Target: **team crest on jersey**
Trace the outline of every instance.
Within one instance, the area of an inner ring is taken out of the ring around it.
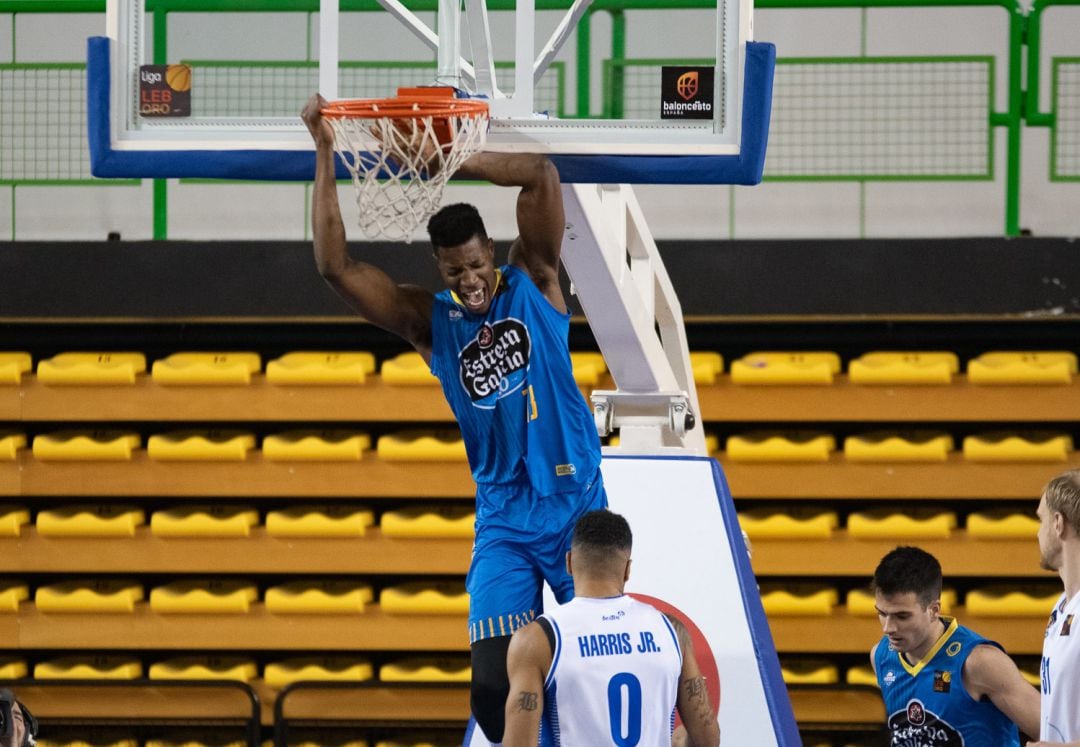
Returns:
[[[1074,615],[1070,614],[1064,618],[1060,632],[1059,636],[1069,636],[1071,632],[1071,625],[1073,621]]]
[[[462,319],[464,315],[462,311],[455,307],[453,307],[448,310],[448,318],[452,321],[457,321]]]
[[[909,745],[917,745],[921,747],[964,747],[963,739],[957,730],[934,713],[926,709],[923,703],[917,699],[911,699],[905,709],[894,713],[889,717],[888,724],[891,736],[890,744],[896,747],[905,747]]]
[[[895,672],[893,670],[889,670],[883,678],[886,685],[891,685],[895,682],[896,678]]]
[[[505,319],[494,323],[482,325],[473,340],[464,347],[459,355],[460,377],[463,386],[473,403],[504,396],[520,388],[529,365],[531,350],[531,340],[526,326],[518,319]]]
[[[946,655],[950,657],[954,657],[961,651],[962,645],[959,641],[954,641],[946,647]]]
[[[946,693],[950,692],[951,686],[951,680],[952,672],[937,670],[934,675],[933,689],[935,692]]]

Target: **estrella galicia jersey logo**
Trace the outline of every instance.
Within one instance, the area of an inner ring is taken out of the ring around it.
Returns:
[[[905,709],[891,714],[888,721],[892,747],[963,747],[964,740],[957,730],[934,713],[927,710],[922,702],[916,699],[911,699]]]
[[[481,326],[473,340],[466,345],[459,355],[461,383],[474,403],[504,396],[517,390],[523,383],[530,359],[531,343],[527,327],[519,320],[510,318]]]

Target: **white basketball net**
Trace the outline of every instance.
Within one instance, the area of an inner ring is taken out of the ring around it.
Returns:
[[[415,230],[439,208],[446,183],[468,157],[481,150],[486,142],[487,115],[469,112],[447,116],[425,116],[347,117],[329,119],[335,134],[335,147],[351,175],[356,192],[360,227],[367,237],[410,241]],[[438,129],[449,129],[449,142],[440,143]]]

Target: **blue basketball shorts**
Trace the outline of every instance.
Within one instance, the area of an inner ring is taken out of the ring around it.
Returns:
[[[470,597],[469,631],[470,643],[493,637],[510,635],[542,613],[543,581],[547,581],[560,605],[573,597],[573,582],[566,569],[565,556],[570,547],[573,529],[578,519],[587,512],[608,507],[599,467],[593,479],[580,491],[543,496],[534,492],[529,483],[478,485],[475,542],[466,584]]]

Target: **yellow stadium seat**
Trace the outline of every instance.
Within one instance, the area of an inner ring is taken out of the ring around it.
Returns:
[[[17,613],[19,609],[19,604],[29,598],[29,588],[27,584],[18,581],[0,580],[0,614],[5,613]]]
[[[875,597],[869,590],[861,589],[855,589],[848,592],[846,598],[846,607],[848,614],[855,616],[866,617],[876,616]],[[940,601],[942,614],[949,615],[957,603],[957,594],[955,590],[950,588],[943,588]]]
[[[839,680],[839,669],[835,664],[824,660],[806,660],[802,661],[787,661],[781,663],[781,672],[784,683],[788,685],[799,684],[837,684]]]
[[[452,581],[419,581],[406,583],[383,589],[380,593],[379,602],[383,612],[393,614],[468,615],[469,597],[465,589],[464,582]]]
[[[35,605],[39,611],[47,613],[133,613],[137,603],[144,599],[144,591],[139,583],[129,580],[107,579],[109,580],[82,580],[62,581],[54,584],[38,587],[35,593]]]
[[[1031,513],[1024,513],[1008,509],[991,509],[972,513],[968,516],[966,526],[969,537],[977,539],[1021,539],[1034,541],[1037,536],[1040,521]]]
[[[844,452],[846,460],[860,462],[946,462],[948,453],[954,449],[954,441],[950,435],[934,431],[916,431],[900,433],[881,431],[875,431],[847,437],[844,441]]]
[[[27,442],[25,434],[19,432],[7,431],[0,431],[0,461],[15,461],[18,457],[18,451],[26,446]]]
[[[471,539],[474,535],[475,512],[472,508],[453,506],[422,506],[404,508],[385,512],[381,517],[380,526],[383,535],[388,537],[445,538]]]
[[[1019,668],[1021,676],[1031,685],[1038,688],[1041,684],[1040,672],[1036,669],[1033,670],[1024,668]]]
[[[787,509],[765,508],[749,509],[738,513],[740,526],[752,540],[784,539],[797,540],[828,540],[839,525],[839,519],[836,511],[814,508],[796,507]]]
[[[850,685],[866,685],[878,687],[877,679],[872,667],[868,665],[861,665],[857,666],[849,667],[845,675],[845,682]]]
[[[0,352],[0,385],[20,385],[23,374],[29,372],[33,366],[31,356],[28,352],[14,351]]]
[[[367,376],[375,372],[375,357],[369,352],[299,351],[286,354],[279,358],[269,361],[266,367],[266,376],[269,383],[281,385],[353,385],[364,384]]]
[[[451,462],[467,462],[467,457],[464,442],[457,431],[434,431],[408,430],[379,437],[377,444],[377,454],[381,460],[397,462],[426,461]]]
[[[228,505],[184,505],[156,511],[151,516],[151,533],[155,536],[166,537],[248,537],[259,522],[259,512],[252,507]]]
[[[458,656],[448,657],[410,657],[383,665],[379,669],[379,680],[386,682],[449,682],[466,683],[471,680],[471,666],[467,657]]]
[[[1022,590],[1014,587],[995,585],[969,591],[965,598],[965,605],[968,615],[991,617],[1047,617],[1061,593],[1060,587],[1052,587],[1035,584],[1030,588]]]
[[[276,537],[364,537],[366,530],[374,524],[374,514],[371,510],[359,506],[339,505],[301,505],[270,511],[267,515],[266,522],[267,534]]]
[[[39,535],[53,537],[135,537],[137,528],[145,524],[145,512],[141,509],[133,506],[119,505],[76,505],[43,510],[38,513],[36,521],[36,528]]]
[[[361,461],[364,452],[371,448],[371,439],[368,434],[350,430],[327,430],[299,429],[266,436],[263,441],[262,450],[265,458],[272,461]]]
[[[15,679],[21,679],[27,676],[29,670],[25,661],[20,659],[5,657],[0,657],[0,679],[8,680]]]
[[[383,382],[390,385],[421,386],[439,386],[439,381],[431,372],[429,367],[418,352],[411,351],[396,356],[383,362],[380,371]]]
[[[164,680],[224,680],[249,682],[257,678],[257,668],[254,661],[242,657],[230,656],[181,656],[152,664],[149,669],[149,678]]]
[[[142,678],[142,663],[130,657],[120,655],[112,656],[97,656],[75,655],[39,662],[34,667],[34,679],[112,679],[125,680]]]
[[[35,459],[42,461],[131,461],[134,450],[140,448],[141,440],[139,434],[118,430],[88,430],[68,429],[34,437],[32,448]]]
[[[939,351],[894,351],[892,352],[873,352],[867,353],[851,361],[849,365],[849,380],[854,384],[883,385],[942,385],[950,383],[953,375],[959,373],[959,359],[955,353]]]
[[[37,368],[37,378],[40,383],[50,385],[129,385],[134,384],[138,375],[146,372],[146,359],[142,353],[132,352],[67,352],[39,361]]]
[[[445,738],[439,739],[432,736],[410,736],[406,734],[390,739],[380,740],[376,742],[374,747],[457,747],[457,742],[449,738]]]
[[[832,383],[835,375],[840,372],[840,360],[838,354],[831,352],[798,352],[767,351],[751,353],[736,360],[731,365],[731,378],[733,383],[755,385],[827,385]]]
[[[152,611],[158,613],[207,613],[212,614],[247,613],[259,596],[255,585],[248,582],[235,580],[213,579],[211,580],[188,580],[172,582],[152,589],[150,595],[150,606]]]
[[[836,447],[835,438],[830,434],[813,431],[793,431],[789,432],[769,431],[754,431],[732,436],[727,439],[726,446],[727,455],[730,460],[742,462],[827,462],[830,454]]]
[[[24,507],[13,506],[9,505],[2,505],[0,508],[0,537],[20,537],[22,526],[28,524],[30,520],[30,511]]]
[[[1062,385],[1071,383],[1072,378],[1077,372],[1077,355],[1066,351],[994,351],[985,353],[969,361],[967,368],[968,379],[972,384],[989,385],[999,384],[1006,385]]]
[[[848,535],[854,539],[884,539],[907,540],[948,539],[957,525],[957,517],[955,512],[930,509],[911,509],[900,511],[884,508],[853,512],[847,519]]]
[[[360,657],[325,657],[305,656],[291,658],[277,662],[268,663],[265,668],[263,678],[267,685],[274,688],[280,688],[297,681],[337,681],[358,682],[371,680],[375,674],[370,660]]]
[[[574,352],[570,354],[573,376],[578,386],[595,386],[599,383],[601,378],[607,371],[606,363],[601,353],[597,352]]]
[[[253,433],[235,430],[179,430],[170,432],[152,435],[149,439],[147,449],[148,456],[152,459],[160,461],[245,461],[249,451],[255,448],[255,437]]]
[[[366,605],[373,601],[373,591],[370,585],[352,581],[309,581],[302,580],[290,582],[269,588],[265,596],[265,606],[268,611],[275,614],[359,614],[364,612]]]
[[[247,747],[248,743],[244,741],[218,742],[185,741],[181,742],[153,739],[143,743],[143,747]],[[267,742],[265,747],[271,747],[272,743]],[[134,744],[133,747],[138,747]]]
[[[153,363],[152,370],[152,377],[155,383],[161,385],[250,385],[252,375],[259,372],[261,368],[261,357],[255,352],[182,352],[170,355]]]
[[[712,385],[716,383],[716,378],[722,374],[724,363],[723,358],[720,353],[711,351],[691,351],[689,355],[691,370],[694,381],[699,385]]]
[[[967,436],[963,442],[963,451],[965,459],[982,462],[1065,462],[1073,448],[1073,441],[1069,434],[1048,432],[1026,433],[992,432]]]
[[[793,584],[782,587],[775,585],[761,584],[761,598],[766,616],[829,616],[838,602],[838,593],[835,588],[806,584]]]

